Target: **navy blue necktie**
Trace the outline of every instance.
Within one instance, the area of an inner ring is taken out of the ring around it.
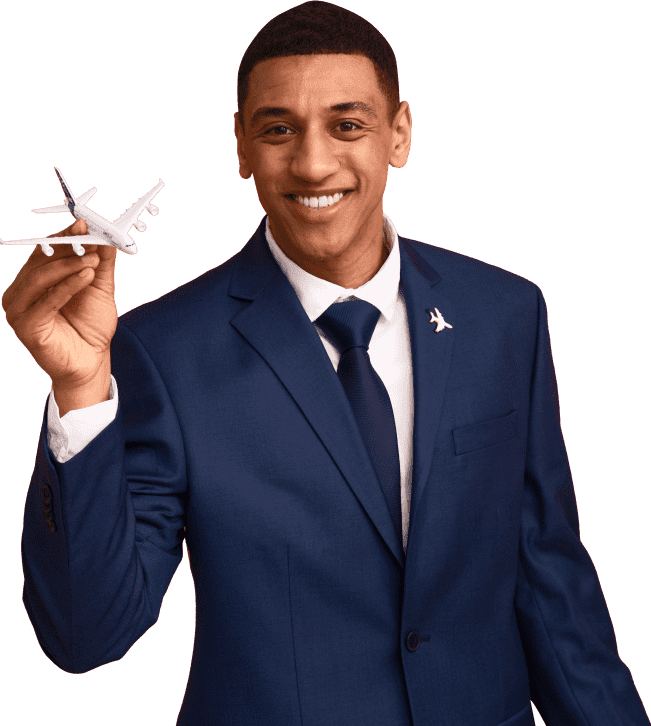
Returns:
[[[381,379],[372,366],[367,348],[380,315],[379,309],[366,301],[355,299],[331,305],[315,322],[341,354],[337,374],[349,400],[363,440],[383,490],[395,526],[402,542],[401,494],[398,444],[393,410],[388,393]]]

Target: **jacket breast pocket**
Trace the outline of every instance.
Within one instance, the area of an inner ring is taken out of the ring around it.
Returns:
[[[516,436],[517,432],[517,411],[513,410],[512,412],[504,416],[486,421],[460,427],[452,431],[456,456],[505,442]]]

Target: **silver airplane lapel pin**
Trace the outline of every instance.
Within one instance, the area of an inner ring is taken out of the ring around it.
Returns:
[[[446,322],[441,314],[435,307],[436,317],[432,311],[429,311],[431,316],[430,323],[437,322],[437,327],[435,331],[437,333],[442,331],[445,327],[452,329],[453,326]]]

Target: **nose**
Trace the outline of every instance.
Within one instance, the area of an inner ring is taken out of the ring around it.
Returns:
[[[134,255],[137,253],[137,246],[135,243],[129,247],[128,250],[129,254]]]
[[[319,130],[309,130],[304,133],[303,137],[296,146],[296,150],[291,162],[290,171],[295,176],[313,184],[317,183],[337,172],[340,165],[333,146],[335,142],[327,132]]]

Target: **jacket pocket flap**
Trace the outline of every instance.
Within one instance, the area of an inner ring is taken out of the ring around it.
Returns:
[[[476,424],[468,425],[452,430],[456,455],[462,454],[477,450],[506,441],[514,437],[517,432],[517,411],[515,410],[505,416]]]

